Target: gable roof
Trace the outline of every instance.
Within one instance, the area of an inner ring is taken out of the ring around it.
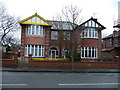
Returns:
[[[52,26],[52,24],[48,21],[43,18],[36,13],[35,14],[19,22],[21,24],[30,24],[39,25]]]
[[[101,27],[101,29],[106,29],[103,25],[98,22],[97,19],[96,19],[92,17],[86,21],[78,26],[79,27],[83,26],[84,25],[88,22],[92,20],[93,21]]]

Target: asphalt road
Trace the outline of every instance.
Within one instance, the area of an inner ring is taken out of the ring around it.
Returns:
[[[33,72],[3,72],[2,75],[2,84],[1,84],[3,88],[118,88],[119,84],[118,86],[118,73],[49,73]]]

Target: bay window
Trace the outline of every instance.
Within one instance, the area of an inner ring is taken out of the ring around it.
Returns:
[[[27,55],[32,54],[32,57],[44,57],[44,46],[40,45],[26,45],[25,48],[25,56],[29,56]]]
[[[81,58],[88,58],[93,59],[98,58],[98,49],[95,47],[82,47],[81,50]]]
[[[37,25],[27,25],[26,30],[26,35],[31,35],[44,36],[44,31],[43,26]]]
[[[82,34],[82,38],[98,38],[98,31],[94,28],[85,28],[87,29],[83,30]]]

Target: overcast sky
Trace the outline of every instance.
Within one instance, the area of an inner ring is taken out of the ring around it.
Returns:
[[[104,26],[107,28],[107,29],[102,32],[107,34],[107,35],[112,33],[114,29],[113,28],[113,22],[118,19],[118,1],[120,0],[0,0],[1,1],[4,3],[8,10],[10,14],[16,16],[16,17],[20,17],[24,19],[32,15],[37,12],[37,13],[45,19],[50,20],[52,20],[53,17],[57,16],[57,14],[61,13],[61,11],[64,7],[72,4],[73,5],[77,5],[77,6],[80,10],[82,7],[82,14],[81,14],[84,19],[83,18],[83,22],[90,18],[92,16],[98,19],[98,23],[99,22]]]

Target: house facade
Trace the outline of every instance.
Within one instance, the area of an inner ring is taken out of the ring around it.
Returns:
[[[36,13],[35,14],[19,22],[21,26],[21,53],[20,55],[23,60],[28,57],[29,54],[32,54],[32,57],[37,58],[68,58],[69,50],[71,49],[70,45],[72,44],[71,41],[71,40],[73,37],[73,30],[71,24],[73,23],[64,21],[58,21],[46,20],[40,16]],[[91,18],[90,19],[80,25],[75,25],[74,35],[75,37],[76,42],[73,43],[76,45],[77,45],[77,50],[76,52],[80,53],[81,59],[84,60],[93,60],[97,59],[101,57],[101,31],[106,28],[98,22],[97,19]]]
[[[114,28],[116,28],[113,32],[113,34],[108,35],[108,36],[103,38],[102,41],[103,39],[102,44],[102,49],[103,57],[107,58],[110,57],[108,58],[113,58],[120,57],[120,28],[119,24],[115,25]]]

